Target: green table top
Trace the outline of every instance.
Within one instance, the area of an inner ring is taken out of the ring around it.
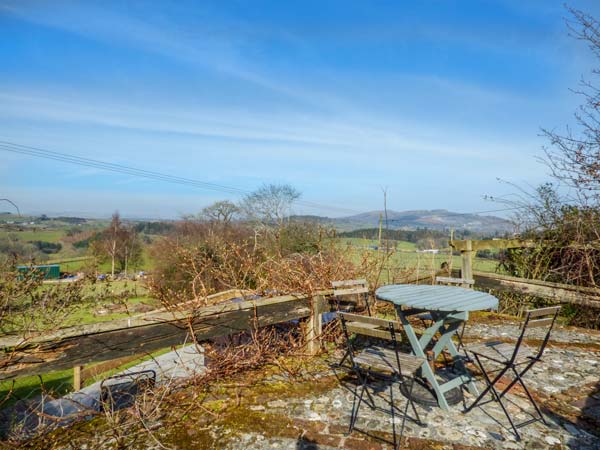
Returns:
[[[472,311],[492,309],[496,309],[498,305],[498,299],[492,295],[482,292],[455,286],[433,285],[421,285],[400,284],[383,286],[376,290],[375,294],[378,299],[409,307],[431,311]]]

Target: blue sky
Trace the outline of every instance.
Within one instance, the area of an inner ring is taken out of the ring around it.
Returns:
[[[442,208],[462,212],[492,210],[500,207],[483,199],[483,195],[510,195],[514,188],[496,178],[523,185],[535,185],[547,179],[547,169],[537,161],[545,141],[539,135],[540,127],[561,129],[569,122],[580,99],[570,91],[596,64],[585,45],[569,37],[564,21],[568,14],[561,1],[544,0],[383,2],[273,1],[151,1],[107,2],[0,0],[0,140],[231,186],[250,192],[264,183],[290,183],[303,193],[303,199],[330,207],[320,210],[297,205],[297,213],[343,215],[336,207],[360,212],[382,208],[382,187],[388,188],[388,207],[397,210]],[[0,151],[0,196],[12,199],[23,211],[103,216],[117,209],[129,217],[171,217],[196,212],[213,201],[236,196],[23,156]],[[569,3],[600,18],[600,5],[589,0]]]

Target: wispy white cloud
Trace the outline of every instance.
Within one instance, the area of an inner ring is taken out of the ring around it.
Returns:
[[[292,88],[289,84],[276,81],[257,70],[252,68],[252,64],[243,58],[240,39],[236,34],[227,32],[230,27],[239,31],[241,27],[236,23],[224,25],[224,30],[215,33],[215,26],[209,18],[200,17],[193,23],[193,27],[182,29],[169,23],[158,26],[139,18],[123,15],[103,7],[97,7],[87,3],[71,2],[66,5],[52,5],[36,2],[36,8],[17,2],[7,5],[7,10],[12,14],[24,20],[74,33],[93,39],[142,49],[147,52],[159,54],[167,58],[181,61],[242,80],[303,102],[322,103],[329,95],[323,91],[318,95],[299,88]]]
[[[418,153],[424,156],[448,155],[473,158],[480,160],[497,160],[501,157],[494,151],[489,143],[482,149],[480,137],[472,135],[466,140],[460,132],[442,129],[432,130],[427,125],[396,121],[386,117],[356,116],[351,119],[291,113],[287,115],[252,114],[230,111],[198,110],[194,111],[158,108],[137,109],[121,104],[106,104],[96,99],[92,101],[84,99],[80,102],[70,102],[57,98],[32,95],[31,90],[22,94],[11,88],[8,92],[0,91],[0,99],[4,107],[0,110],[0,117],[91,125],[159,133],[175,133],[203,138],[223,139],[251,145],[258,157],[272,156],[272,151],[281,152],[277,148],[302,149],[292,155],[297,159],[319,159],[327,161],[334,161],[341,156],[348,158],[373,148],[382,154]],[[270,143],[261,150],[260,143]],[[327,153],[322,152],[323,148],[327,148]]]
[[[199,68],[216,72],[251,84],[320,110],[329,112],[360,113],[362,108],[351,100],[351,96],[336,94],[335,85],[344,73],[329,73],[325,70],[317,71],[315,77],[327,76],[326,84],[320,87],[313,83],[309,88],[291,74],[282,79],[281,75],[259,65],[246,54],[250,45],[247,39],[255,37],[257,26],[229,17],[220,17],[218,21],[197,6],[188,12],[191,18],[187,26],[162,21],[155,18],[126,15],[104,7],[95,6],[91,3],[69,2],[50,5],[43,2],[24,3],[16,2],[9,3],[9,12],[22,19],[119,46],[127,46],[160,55],[165,58],[180,61]],[[426,37],[433,41],[445,42],[450,39],[482,45],[486,42],[492,42],[497,34],[491,32],[490,39],[482,39],[476,35],[476,31],[448,27],[443,25],[433,26],[416,22],[408,27],[390,25],[375,27],[373,31],[382,39],[386,32],[408,33],[414,41]],[[468,90],[470,95],[493,97],[494,102],[500,99],[504,102],[518,99],[507,91],[491,90],[477,85],[425,75],[415,76],[406,76],[407,81],[417,79],[418,83],[435,81],[453,90]],[[300,32],[277,27],[269,27],[265,39],[276,39],[290,44],[290,50],[306,51],[310,46],[305,35]],[[347,32],[363,37],[369,35],[369,26],[359,29],[350,28]],[[488,33],[488,29],[480,25],[479,30],[483,33]],[[489,45],[505,47],[504,42]]]

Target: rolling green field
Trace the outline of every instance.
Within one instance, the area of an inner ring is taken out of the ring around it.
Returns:
[[[350,245],[354,247],[365,248],[371,247],[379,245],[379,241],[370,239],[358,238],[337,238],[343,245]],[[399,251],[416,251],[416,244],[410,242],[402,241],[391,241],[395,247]]]
[[[394,241],[397,249],[392,251],[389,262],[387,265],[390,269],[399,270],[414,270],[428,272],[433,272],[440,269],[443,262],[447,262],[451,268],[461,268],[461,257],[457,255],[452,255],[450,249],[441,249],[439,253],[435,254],[431,253],[421,253],[416,251],[416,244],[403,241]],[[378,241],[359,238],[338,238],[338,245],[352,253],[352,260],[357,263],[361,261],[366,251],[369,256],[383,255],[383,252],[370,247],[378,245]],[[474,270],[485,272],[496,272],[498,263],[495,259],[475,258],[473,262]]]
[[[25,242],[34,241],[58,242],[65,236],[65,230],[61,229],[53,229],[51,230],[23,230],[25,231],[0,230],[0,237],[5,236],[13,235]]]
[[[38,331],[50,330],[126,318],[132,315],[160,308],[160,302],[151,296],[142,281],[116,281],[110,282],[104,281],[92,282],[84,279],[80,297],[71,297],[70,303],[53,309],[48,313],[42,310],[30,309],[29,298],[25,297],[22,304],[17,305],[23,309],[17,310],[11,315],[6,315],[2,329],[4,333],[21,333],[23,329],[30,329],[32,323],[34,329]],[[48,292],[48,299],[63,295],[64,289],[72,287],[64,284],[48,283],[37,288],[40,292]]]
[[[128,281],[97,282],[93,284],[87,284],[83,289],[83,294],[88,298],[97,299],[92,302],[87,302],[81,307],[74,309],[73,313],[66,318],[63,326],[70,326],[109,321],[124,318],[136,313],[141,304],[152,308],[160,308],[159,302],[149,296],[148,290],[141,281]],[[119,306],[117,309],[111,310],[111,306]],[[100,314],[101,310],[106,311],[106,313]]]
[[[71,244],[72,240],[67,240],[67,231],[73,228],[72,224],[61,227],[54,227],[50,229],[45,229],[34,227],[20,231],[13,228],[4,228],[0,227],[0,239],[9,237],[17,240],[23,243],[38,241],[63,244],[61,250],[55,253],[48,254],[47,259],[40,259],[35,262],[42,264],[60,264],[60,268],[61,272],[75,273],[81,270],[89,263],[91,258],[85,248],[81,249],[74,248]],[[151,270],[153,266],[148,250],[148,246],[143,246],[142,263],[132,265],[127,269],[130,274],[141,270],[146,271]],[[111,265],[110,261],[105,261],[98,266],[98,273],[110,273],[111,269]],[[98,224],[93,223],[82,226],[82,231],[98,228]],[[156,236],[146,235],[151,238],[156,238]],[[26,260],[21,263],[27,264]]]
[[[80,271],[86,264],[91,258],[87,256],[78,256],[80,257],[62,258],[53,258],[43,263],[46,264],[59,264],[61,272],[65,272],[74,273]]]

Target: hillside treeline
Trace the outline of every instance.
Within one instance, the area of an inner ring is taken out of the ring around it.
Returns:
[[[447,242],[449,238],[449,233],[440,231],[423,228],[424,229],[406,230],[382,230],[382,238],[392,240],[404,241],[413,243],[417,243],[426,240],[444,240]],[[356,230],[341,232],[336,235],[339,237],[356,238],[360,238],[378,240],[380,231],[379,228],[366,228]],[[474,238],[476,234],[467,230],[463,230],[454,233],[455,239],[461,239]]]

